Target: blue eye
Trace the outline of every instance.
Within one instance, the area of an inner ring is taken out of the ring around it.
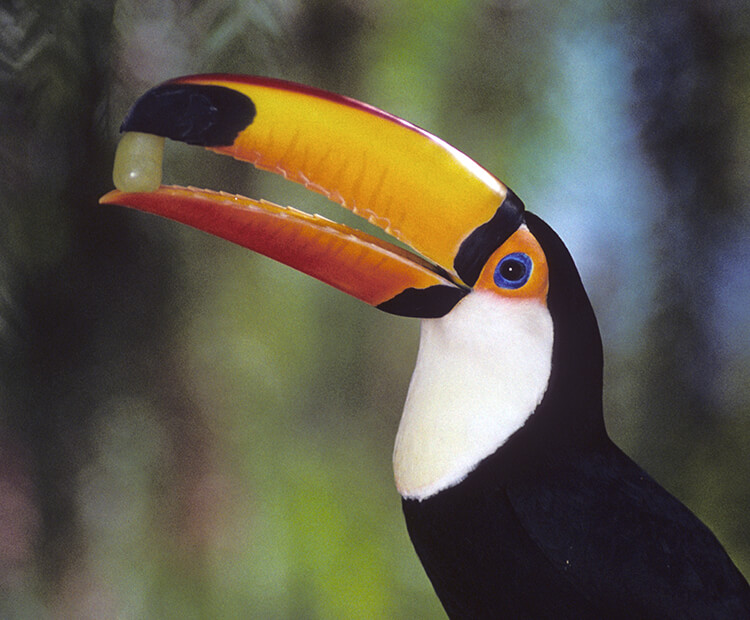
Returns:
[[[516,252],[505,256],[498,264],[494,273],[494,282],[498,287],[508,289],[517,289],[523,286],[529,279],[531,275],[533,266],[531,258],[525,253]]]

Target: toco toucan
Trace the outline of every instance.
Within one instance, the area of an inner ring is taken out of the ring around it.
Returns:
[[[573,260],[562,241],[546,223],[528,211],[514,193],[477,163],[430,133],[371,106],[321,90],[267,78],[216,74],[174,78],[140,97],[124,119],[114,170],[115,186],[100,202],[128,206],[182,222],[239,244],[291,266],[387,312],[422,319],[419,350],[395,443],[393,465],[409,535],[443,606],[451,618],[658,619],[750,618],[750,587],[708,528],[633,462],[607,437],[602,412],[602,346],[597,322]],[[414,250],[408,250],[321,217],[262,201],[200,189],[160,185],[164,138],[197,145],[243,160],[316,190],[368,220]]]

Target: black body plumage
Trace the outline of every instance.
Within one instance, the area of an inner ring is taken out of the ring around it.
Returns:
[[[653,619],[750,619],[750,587],[712,533],[682,504],[661,487],[612,443],[605,432],[602,411],[602,348],[597,322],[573,261],[559,237],[539,218],[526,212],[527,225],[546,253],[550,269],[548,303],[554,326],[552,370],[546,394],[525,425],[458,484],[421,501],[407,499],[402,502],[409,534],[437,593],[451,618]]]

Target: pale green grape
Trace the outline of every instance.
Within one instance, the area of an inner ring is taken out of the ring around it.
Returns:
[[[113,179],[115,187],[124,192],[153,192],[160,186],[162,177],[162,166],[165,138],[149,134],[137,132],[127,132],[122,136],[116,151],[113,170]]]

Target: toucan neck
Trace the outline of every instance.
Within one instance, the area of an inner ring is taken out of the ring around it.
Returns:
[[[397,486],[402,496],[423,499],[459,482],[485,458],[491,454],[522,426],[543,399],[550,375],[553,337],[552,319],[545,305],[534,301],[521,302],[505,300],[491,294],[475,291],[468,295],[446,317],[423,321],[419,352],[398,432],[394,452],[394,470]]]
[[[547,256],[550,274],[547,304],[554,326],[554,339],[550,379],[544,398],[528,423],[537,427],[535,432],[542,441],[549,434],[548,440],[558,443],[583,444],[600,441],[606,436],[602,410],[603,364],[602,342],[596,318],[574,262],[567,249],[554,231],[538,217],[526,212],[526,222],[532,233],[539,241]]]

